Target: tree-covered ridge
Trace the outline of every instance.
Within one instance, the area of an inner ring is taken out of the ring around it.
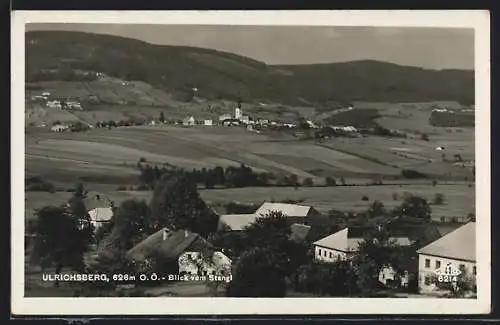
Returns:
[[[53,78],[57,80],[72,78],[71,69],[100,72],[126,80],[141,80],[168,92],[189,92],[195,86],[200,97],[209,98],[241,99],[245,101],[268,100],[291,104],[318,103],[361,100],[395,102],[453,100],[466,105],[474,103],[474,72],[462,70],[431,70],[370,60],[326,64],[273,66],[238,55],[200,48],[157,45],[120,37],[73,32],[51,31],[39,31],[26,33],[26,76],[28,82]],[[46,73],[60,70],[67,72],[62,75]]]

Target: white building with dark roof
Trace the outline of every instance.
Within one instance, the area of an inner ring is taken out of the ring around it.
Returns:
[[[313,243],[314,251],[314,257],[316,261],[326,263],[332,263],[339,260],[349,259],[358,251],[359,245],[364,239],[364,234],[370,228],[362,227],[345,228],[335,233],[325,237]],[[388,285],[390,282],[395,283],[394,281],[399,280],[398,285],[404,287],[408,285],[409,281],[409,272],[405,271],[403,274],[399,274],[389,265],[382,268],[379,274],[378,280],[382,283]],[[390,239],[398,246],[407,247],[414,243],[408,230],[403,230],[393,234]]]
[[[110,222],[112,217],[113,217],[113,212],[111,207],[98,207],[88,211],[91,221],[91,223],[94,227],[96,229],[100,227],[105,223]]]
[[[422,248],[417,251],[419,258],[419,288],[422,293],[430,293],[437,290],[436,284],[433,280],[435,277],[435,271],[444,267],[450,264],[455,268],[465,271],[470,276],[475,277],[476,273],[476,231],[475,222],[470,222],[464,225]]]

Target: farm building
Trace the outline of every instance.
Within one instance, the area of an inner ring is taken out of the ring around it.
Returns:
[[[51,127],[51,131],[56,132],[62,132],[70,128],[69,127],[68,125],[61,124],[57,124]]]
[[[113,216],[113,212],[111,207],[99,207],[88,211],[89,217],[90,215],[91,223],[95,229],[97,229],[103,225],[105,223],[110,222],[110,221]]]
[[[245,115],[242,115],[240,119],[239,119],[242,123],[247,124],[248,124],[250,120],[249,116]]]
[[[66,107],[70,109],[78,109],[82,110],[83,109],[80,103],[76,101],[67,101],[66,103]]]
[[[439,291],[436,285],[436,281],[434,281],[439,270],[450,266],[461,271],[460,276],[469,276],[472,282],[476,283],[476,253],[475,249],[476,231],[475,222],[470,222],[449,233],[417,251],[419,258],[418,270],[419,274],[419,289],[421,293],[430,293]]]
[[[413,256],[415,252],[416,247],[420,247],[439,238],[440,234],[436,226],[428,224],[411,225],[395,222],[383,225],[379,225],[375,228],[381,230],[383,226],[389,234],[391,240],[400,246],[409,249],[408,254],[408,258],[404,265],[399,267],[406,269],[403,274],[398,275],[391,266],[387,266],[381,270],[379,277],[379,281],[386,285],[393,283],[403,287],[408,285],[410,274],[417,273],[417,262]],[[373,231],[374,226],[358,227],[347,227],[335,233],[325,237],[313,243],[315,260],[323,262],[333,262],[339,259],[349,259],[358,249],[359,245],[370,231]],[[398,278],[400,281],[395,282]]]
[[[193,116],[192,116],[185,118],[182,122],[183,126],[194,126],[195,124],[195,120]]]
[[[52,101],[48,101],[46,104],[46,106],[50,108],[54,108],[61,109],[62,107],[61,102],[58,100],[54,100]]]
[[[204,126],[211,126],[213,125],[213,121],[210,119],[205,119],[203,123]]]
[[[153,257],[157,259],[155,262],[160,263],[165,267],[165,272],[177,273],[181,272],[190,273],[198,273],[211,272],[226,273],[230,272],[230,266],[231,260],[226,257],[220,251],[218,254],[210,243],[197,234],[186,230],[171,231],[167,228],[163,228],[145,239],[127,252],[127,257],[139,267],[148,267],[152,262]],[[205,258],[201,259],[200,256],[212,256],[209,259]]]
[[[321,239],[313,243],[314,251],[314,257],[316,261],[331,263],[336,261],[350,258],[352,254],[358,250],[358,246],[363,240],[363,232],[355,228],[344,228],[344,229]],[[388,265],[380,271],[378,280],[386,285],[396,280],[397,275],[392,266]],[[408,246],[412,243],[407,236],[399,236],[391,238],[391,239],[401,246]],[[410,276],[407,270],[400,278],[398,285],[404,287],[408,285],[409,277]]]
[[[228,119],[226,120],[225,120],[221,123],[225,126],[239,126],[241,122],[239,121],[241,120],[232,119]]]
[[[290,237],[291,240],[295,242],[301,242],[305,241],[309,234],[311,229],[311,226],[306,225],[297,223],[293,223],[290,227],[291,232]]]
[[[229,114],[223,114],[219,116],[219,122],[223,122],[223,121],[232,119],[232,116]]]
[[[319,214],[313,207],[284,203],[264,203],[252,214],[235,214],[221,215],[219,219],[219,229],[226,229],[232,231],[240,231],[257,220],[258,218],[267,216],[271,212],[279,212],[289,221],[291,225],[295,223],[305,225],[311,222],[311,218],[318,216]]]

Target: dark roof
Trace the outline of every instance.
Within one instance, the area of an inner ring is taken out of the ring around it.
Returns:
[[[407,238],[412,242],[416,242],[420,247],[432,242],[441,237],[441,234],[435,225],[430,223],[421,223],[419,224],[407,223],[403,221],[397,221],[399,222],[389,223],[384,226],[391,238]],[[356,227],[349,227],[347,238],[362,238],[375,229],[376,229],[376,226],[360,226]]]
[[[151,235],[128,251],[126,256],[136,261],[141,262],[150,257],[155,256],[160,256],[166,259],[175,259],[184,252],[190,250],[199,251],[213,248],[212,245],[196,233],[189,232],[184,230],[170,231],[165,228]]]
[[[307,237],[311,228],[312,227],[307,225],[295,223],[290,226],[291,233],[290,236],[290,240],[297,242],[301,242],[305,240]]]

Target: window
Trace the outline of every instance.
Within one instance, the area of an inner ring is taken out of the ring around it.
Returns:
[[[321,256],[321,250],[319,247],[318,251],[318,255]]]
[[[437,260],[436,260],[435,264],[435,268],[438,269],[441,267],[441,261]]]
[[[430,276],[425,276],[425,282],[424,280],[425,285],[430,285],[431,281],[431,280]]]
[[[333,258],[333,254],[331,251],[329,254],[330,259],[331,258]]]
[[[425,268],[430,268],[430,259],[425,259]]]
[[[476,275],[477,270],[476,272],[476,266],[473,266],[473,275]]]
[[[327,251],[325,249],[324,253],[324,257],[328,256],[327,255]]]

